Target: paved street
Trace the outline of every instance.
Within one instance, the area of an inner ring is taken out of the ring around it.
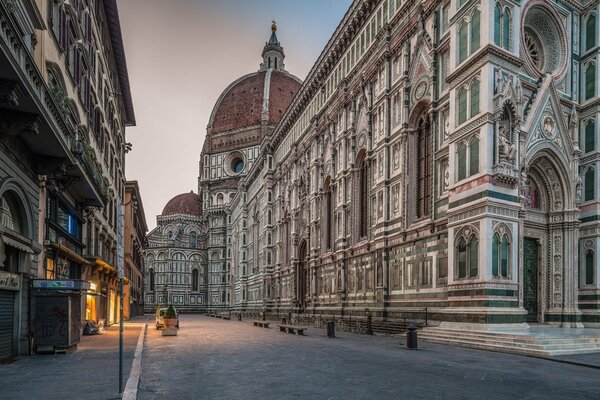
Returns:
[[[1,384],[0,399],[13,400],[35,400],[39,399],[50,400],[103,400],[120,398],[118,392],[118,349],[119,331],[117,325],[108,328],[104,335],[83,336],[77,351],[67,354],[26,356],[22,356],[16,361],[10,364],[0,365],[0,380]],[[141,329],[146,319],[139,319],[125,324],[124,335],[124,383],[129,374],[134,353]]]
[[[600,392],[600,370],[520,356],[423,343],[420,351],[405,350],[402,338],[345,334],[341,332],[335,340],[324,337],[324,330],[312,328],[305,337],[281,333],[276,329],[255,328],[249,321],[224,321],[197,315],[181,315],[181,328],[177,337],[163,337],[149,325],[145,346],[138,399],[332,399],[597,399]]]

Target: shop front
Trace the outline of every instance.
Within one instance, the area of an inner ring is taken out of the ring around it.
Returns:
[[[90,266],[86,271],[85,278],[90,284],[90,289],[87,294],[85,303],[86,309],[85,320],[93,320],[97,325],[108,326],[119,322],[119,302],[118,281],[117,272],[115,268],[101,258],[94,257],[88,259]]]
[[[17,324],[15,322],[17,314],[15,307],[15,299],[21,288],[21,279],[19,275],[6,272],[0,270],[0,360],[9,358],[16,355],[16,337],[17,333],[15,329]]]

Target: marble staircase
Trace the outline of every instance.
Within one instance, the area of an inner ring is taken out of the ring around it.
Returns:
[[[565,355],[595,353],[600,351],[600,329],[592,329],[588,328],[578,329],[543,327],[536,327],[528,329],[520,329],[513,332],[509,330],[500,331],[489,331],[442,327],[427,327],[418,331],[418,339],[441,344],[519,354],[546,357]]]

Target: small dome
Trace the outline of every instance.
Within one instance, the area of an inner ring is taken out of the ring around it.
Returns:
[[[184,193],[174,197],[167,203],[162,212],[162,216],[166,216],[170,215],[181,214],[196,216],[200,216],[201,212],[201,201],[200,196],[196,194],[192,191],[188,193]]]

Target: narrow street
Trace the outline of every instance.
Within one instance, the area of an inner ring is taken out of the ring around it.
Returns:
[[[304,337],[279,332],[275,323],[268,329],[254,327],[250,321],[224,321],[203,316],[182,314],[178,337],[164,337],[150,325],[146,339],[138,399],[146,400],[179,399],[396,399],[568,399],[596,399],[600,389],[599,370],[507,354],[436,345],[422,342],[420,351],[409,351],[404,348],[404,338],[338,333],[335,339],[327,338],[323,329],[309,328]]]
[[[0,380],[2,388],[0,392],[0,400],[32,400],[36,399],[55,400],[75,399],[98,400],[119,399],[118,389],[119,347],[119,325],[112,325],[103,335],[83,336],[77,350],[68,354],[25,356],[21,356],[14,362],[0,366]],[[147,317],[139,317],[125,324],[124,331],[124,383],[129,374],[134,353],[141,329]]]

